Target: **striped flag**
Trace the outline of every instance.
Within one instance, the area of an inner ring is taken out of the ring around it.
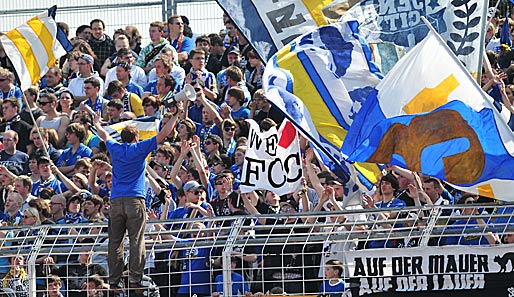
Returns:
[[[144,117],[122,122],[107,126],[103,127],[106,132],[108,132],[113,139],[121,143],[122,142],[120,133],[125,126],[132,125],[136,126],[139,130],[139,139],[144,140],[152,137],[156,135],[158,131],[159,124],[159,120],[152,117]],[[93,133],[97,134],[96,129],[92,128]]]
[[[255,49],[257,53],[263,61],[267,61],[281,48],[297,37],[314,29],[320,26],[329,24],[322,11],[334,1],[332,0],[311,0],[307,1],[297,0],[266,1],[260,0],[216,0],[223,9]]]
[[[382,75],[376,66],[371,60],[371,51],[368,44],[358,35],[358,22],[337,23],[321,27],[296,39],[287,46],[278,51],[267,64],[264,74],[263,83],[268,99],[276,106],[285,113],[286,117],[294,123],[304,135],[310,139],[323,153],[324,163],[334,169],[350,174],[343,161],[339,151],[349,128],[361,106],[368,95],[380,81]],[[357,169],[365,178],[360,181],[370,182],[366,185],[369,189],[379,171],[375,164],[356,164]]]
[[[72,49],[72,46],[62,30],[58,27],[55,21],[55,14],[57,7],[54,6],[45,12],[32,18],[25,23],[10,31],[1,37],[1,42],[7,55],[11,61],[15,69],[20,81],[20,89],[25,90],[32,85],[37,83],[41,77],[45,75],[49,68],[53,66],[58,59]]]

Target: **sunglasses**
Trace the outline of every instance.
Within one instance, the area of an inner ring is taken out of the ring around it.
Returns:
[[[215,185],[223,185],[223,182],[221,181],[217,181],[216,180]]]
[[[23,215],[22,218],[25,219],[31,218],[35,216],[31,216]]]
[[[194,88],[195,92],[199,92],[203,90],[200,88]]]
[[[205,144],[206,145],[210,145],[214,142],[210,141],[205,141],[204,145]]]
[[[469,201],[466,201],[465,204],[473,204],[476,202],[472,200]]]
[[[225,126],[224,131],[228,132],[235,131],[235,127],[226,127]]]
[[[39,101],[37,101],[39,105],[44,106],[52,102],[46,102],[38,100]]]
[[[221,163],[217,161],[213,162],[209,164],[210,167],[219,165]]]
[[[204,191],[196,190],[194,191],[190,191],[188,192],[195,194],[193,195],[198,195],[202,193]]]

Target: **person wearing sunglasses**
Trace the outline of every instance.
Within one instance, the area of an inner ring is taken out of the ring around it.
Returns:
[[[223,138],[222,136],[223,143],[223,147],[226,154],[230,157],[232,157],[235,151],[237,144],[237,143],[234,136],[235,136],[236,125],[234,121],[231,119],[224,119],[221,125],[223,129]]]
[[[39,127],[44,128],[53,129],[57,132],[58,136],[57,140],[58,148],[63,148],[66,141],[66,128],[70,123],[70,118],[65,114],[61,113],[57,111],[57,98],[54,94],[50,93],[46,93],[41,95],[37,102],[39,106],[44,113],[44,115],[35,120]]]

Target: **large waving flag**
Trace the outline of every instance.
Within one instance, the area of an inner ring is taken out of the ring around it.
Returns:
[[[297,37],[303,34],[311,31],[320,26],[328,24],[322,13],[322,9],[331,4],[334,0],[289,0],[273,1],[251,0],[217,0],[218,4],[223,8],[243,34],[253,46],[263,61],[267,61],[281,48]]]
[[[268,99],[276,106],[283,111],[288,119],[323,152],[328,161],[337,169],[342,169],[348,174],[339,152],[344,138],[356,115],[365,99],[382,77],[378,69],[372,61],[370,48],[358,34],[358,25],[355,21],[346,23],[337,23],[321,27],[296,39],[274,55],[267,65],[264,73],[263,84]],[[359,171],[370,181],[374,182],[378,169],[374,164],[362,165],[357,165]]]
[[[56,25],[55,18],[56,6],[54,6],[46,12],[32,18],[25,23],[5,34],[1,39],[2,44],[7,55],[11,61],[16,71],[20,81],[20,89],[25,90],[32,85],[37,83],[41,77],[45,75],[49,68],[55,65],[56,60],[72,49],[72,46],[62,30]]]
[[[377,86],[377,90],[370,94],[353,123],[342,147],[342,153],[353,161],[387,163],[396,165],[443,179],[466,191],[500,199],[514,200],[514,135],[494,107],[491,98],[485,94],[439,35],[431,30],[427,37],[403,57]]]
[[[373,43],[386,41],[409,48],[421,41],[427,35],[429,31],[420,18],[425,17],[435,28],[452,50],[465,65],[470,73],[475,74],[481,70],[481,55],[484,44],[483,32],[485,27],[488,1],[480,0],[448,0],[410,1],[389,0],[385,1],[369,0],[362,0],[351,8],[342,18],[343,21],[356,20],[361,24],[360,29],[362,35],[368,42]]]

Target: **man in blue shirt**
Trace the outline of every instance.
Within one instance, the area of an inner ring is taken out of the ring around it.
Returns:
[[[119,143],[112,139],[109,134],[102,128],[100,117],[97,113],[93,113],[93,122],[99,136],[105,143],[110,154],[113,174],[112,183],[109,228],[108,262],[109,270],[109,282],[113,290],[119,293],[123,291],[120,282],[122,275],[124,263],[123,247],[125,232],[128,231],[130,248],[129,271],[129,287],[140,291],[145,261],[145,254],[144,233],[146,225],[145,194],[145,176],[146,158],[149,153],[157,149],[157,145],[163,141],[173,130],[176,121],[168,121],[157,135],[139,142],[139,132],[136,126],[127,125],[120,133],[123,143]]]

